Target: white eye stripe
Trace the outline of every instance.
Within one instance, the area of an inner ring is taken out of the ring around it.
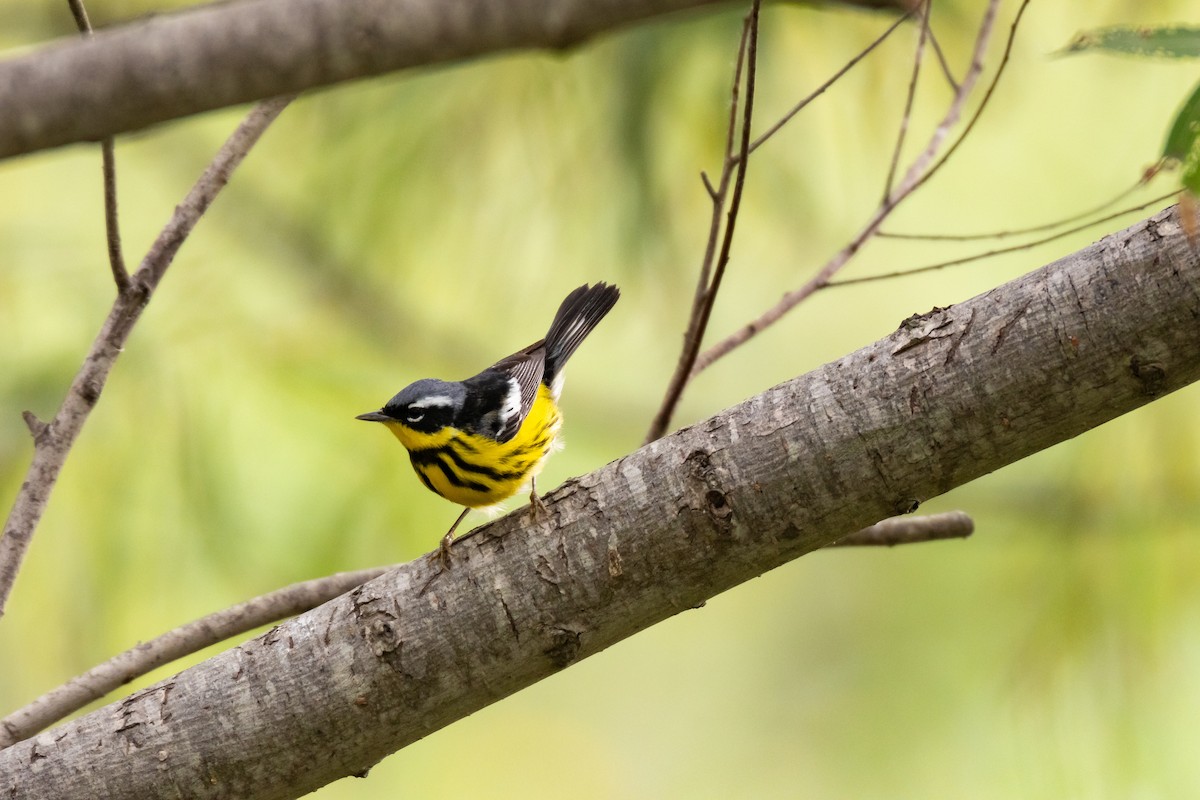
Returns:
[[[408,405],[409,409],[423,409],[433,407],[450,407],[454,405],[453,399],[446,395],[437,395],[424,398]]]

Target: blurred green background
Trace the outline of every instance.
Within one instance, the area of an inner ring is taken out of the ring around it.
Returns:
[[[637,448],[673,365],[707,229],[708,203],[697,173],[718,170],[741,7],[628,29],[563,55],[515,54],[351,85],[300,99],[271,128],[185,246],[134,334],[65,469],[0,628],[0,713],[6,713],[111,655],[183,622],[299,579],[414,558],[432,548],[458,509],[422,489],[392,437],[352,419],[420,376],[462,377],[542,335],[559,299],[580,282],[618,282],[624,300],[573,360],[564,401],[568,447],[546,467],[546,489]],[[1179,798],[1200,796],[1200,538],[1200,431],[1196,386],[932,502],[924,510],[967,509],[979,530],[969,542],[813,554],[720,596],[400,752],[359,780],[344,780],[315,794],[323,800],[423,797]],[[889,227],[952,234],[1039,224],[1092,206],[1129,185],[1155,158],[1172,115],[1196,79],[1195,63],[1049,55],[1082,29],[1116,23],[1197,22],[1193,2],[1114,0],[1085,4],[1036,0],[1029,11],[1006,78],[973,138]],[[6,506],[23,479],[32,448],[19,411],[52,416],[114,294],[105,257],[98,148],[79,146],[0,163],[0,474]],[[760,312],[838,249],[877,203],[906,89],[915,30],[910,26],[754,156],[732,265],[712,322],[710,342]],[[1152,213],[1154,209],[1035,250],[910,279],[824,292],[707,373],[689,389],[676,425],[690,423],[887,334],[907,315],[968,298]],[[134,264],[245,109],[207,115],[118,140],[121,219],[129,259]],[[757,111],[761,129],[886,27],[888,15],[777,5],[764,11]],[[22,0],[0,8],[0,44],[17,49],[72,31],[65,3]],[[916,266],[981,248],[875,242],[846,275]],[[939,2],[935,27],[961,75],[983,2]],[[930,64],[913,135],[920,143],[949,95]],[[98,24],[150,12],[151,5],[115,2],[91,9]],[[1169,191],[1169,178],[1138,197]]]

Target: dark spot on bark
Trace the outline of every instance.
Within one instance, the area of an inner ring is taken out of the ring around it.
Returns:
[[[565,668],[576,660],[581,646],[581,637],[578,631],[563,628],[553,628],[551,635],[551,644],[543,652],[557,669]]]
[[[89,406],[94,406],[99,399],[100,391],[95,382],[87,381],[80,387],[79,394],[80,398]]]
[[[1167,372],[1165,366],[1159,360],[1145,359],[1135,354],[1130,361],[1130,368],[1132,375],[1141,383],[1143,395],[1156,396],[1164,390],[1167,378]]]
[[[729,519],[733,513],[733,508],[729,505],[725,494],[715,489],[710,489],[706,494],[706,498],[710,514],[718,520],[723,522]]]
[[[916,511],[920,505],[920,501],[915,498],[899,498],[894,502],[893,507],[894,512],[898,515],[910,514]]]
[[[801,531],[799,527],[789,522],[783,529],[779,537],[784,540],[791,541],[798,539],[801,535]]]
[[[371,648],[373,653],[377,657],[382,657],[397,650],[402,644],[391,622],[383,619],[375,619],[363,627],[362,631],[365,640]]]
[[[685,462],[692,471],[697,474],[701,474],[710,468],[710,458],[708,452],[701,450],[694,450],[685,458]]]

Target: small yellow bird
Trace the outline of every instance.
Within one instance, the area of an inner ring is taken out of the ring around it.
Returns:
[[[466,507],[441,541],[441,557],[447,564],[454,531],[472,508],[488,507],[505,500],[528,486],[534,511],[545,510],[533,482],[553,448],[563,420],[557,403],[562,389],[564,365],[583,340],[614,306],[619,297],[619,288],[602,283],[578,287],[563,300],[545,338],[500,361],[475,376],[457,383],[425,378],[407,386],[378,411],[361,414],[356,419],[383,423],[408,451],[413,468],[424,485],[436,494]]]

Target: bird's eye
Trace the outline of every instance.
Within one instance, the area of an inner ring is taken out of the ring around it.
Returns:
[[[421,421],[425,415],[423,411],[411,411],[405,416],[408,423],[417,423]]]

